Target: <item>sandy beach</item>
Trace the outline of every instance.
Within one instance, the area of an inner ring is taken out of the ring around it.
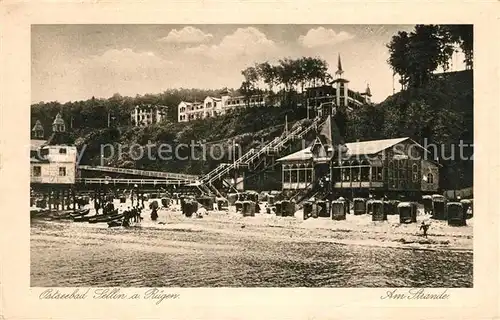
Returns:
[[[169,209],[163,208],[158,211],[158,221],[151,221],[149,205],[155,198],[145,203],[145,208],[142,213],[143,220],[134,227],[173,230],[179,229],[188,230],[207,231],[224,234],[236,234],[242,237],[258,237],[280,239],[285,239],[289,241],[318,241],[345,244],[433,250],[444,250],[473,251],[473,218],[467,220],[467,226],[461,227],[448,226],[446,221],[433,220],[429,215],[424,215],[422,206],[418,210],[417,223],[407,224],[399,224],[399,215],[388,215],[388,221],[373,222],[370,215],[358,215],[348,214],[346,220],[336,221],[323,217],[304,220],[302,210],[298,210],[293,217],[279,217],[273,214],[259,213],[252,217],[245,217],[232,206],[226,211],[209,211],[200,218],[192,217],[185,217],[182,213],[179,205],[173,204]],[[419,228],[420,224],[424,220],[431,224],[427,238],[423,237],[422,232]],[[115,201],[115,207],[121,212],[131,206],[131,202],[121,203]],[[107,228],[107,223],[90,224],[89,227]],[[261,207],[264,212],[266,203],[261,203]],[[91,209],[91,215],[95,213],[95,209]]]
[[[334,221],[328,218],[311,218],[304,221],[300,210],[292,217],[278,217],[273,214],[258,213],[253,217],[244,217],[232,207],[227,211],[210,211],[201,218],[185,217],[178,206],[174,205],[170,208],[159,210],[158,221],[151,221],[149,208],[142,212],[143,221],[128,228],[120,227],[108,228],[107,223],[74,222],[70,220],[55,220],[36,218],[31,220],[31,286],[64,286],[235,287],[468,287],[472,286],[473,240],[473,219],[469,219],[466,227],[450,227],[446,222],[432,220],[428,238],[422,237],[418,224],[429,216],[419,215],[416,224],[400,225],[398,215],[388,215],[388,221],[372,222],[369,215],[348,215],[345,221]],[[114,203],[121,211],[131,204]]]

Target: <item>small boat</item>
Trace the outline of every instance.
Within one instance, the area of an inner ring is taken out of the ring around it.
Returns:
[[[94,215],[89,217],[89,223],[94,223],[111,221],[117,218],[111,219],[111,218],[115,217],[118,215],[118,211],[117,209],[106,215]],[[123,216],[123,214],[120,215]]]
[[[82,216],[78,217],[74,217],[73,220],[75,222],[88,222],[90,218],[91,217],[85,216]]]
[[[32,209],[31,211],[30,209],[30,217],[32,218],[49,212],[49,210],[36,209]]]
[[[117,220],[123,218],[124,215],[122,214],[113,214],[115,215],[111,215],[101,216],[93,219],[89,219],[89,223],[93,223],[108,222],[115,220]]]
[[[114,220],[107,222],[109,228],[115,227],[119,227],[122,226],[123,222],[121,219],[119,220]]]
[[[104,222],[109,222],[121,219],[124,217],[124,214],[116,214],[114,215],[113,215],[109,217],[107,217],[109,218],[103,221]]]
[[[51,218],[54,219],[71,219],[71,213],[74,211],[67,210],[65,211],[55,212],[48,216]]]
[[[71,217],[74,218],[82,217],[90,213],[90,209],[80,209],[82,210],[78,210],[70,214]]]

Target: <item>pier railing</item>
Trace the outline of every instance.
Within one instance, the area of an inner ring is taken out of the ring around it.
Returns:
[[[140,176],[171,179],[184,180],[197,180],[198,178],[197,176],[193,175],[174,173],[157,171],[144,170],[136,169],[131,169],[112,167],[102,166],[98,166],[80,165],[77,169],[83,170],[105,172],[120,173],[124,174]]]
[[[113,179],[101,178],[77,178],[76,183],[84,184],[101,185],[108,185],[112,186],[117,185],[128,185],[132,186],[136,185],[141,186],[145,185],[152,186],[159,186],[166,185],[164,186],[175,185],[186,185],[191,183],[195,183],[198,181],[194,180],[189,181],[184,179],[131,179],[117,178]]]

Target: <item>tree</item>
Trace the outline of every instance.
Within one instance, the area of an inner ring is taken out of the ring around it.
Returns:
[[[441,36],[446,39],[447,42],[454,44],[458,44],[462,50],[465,56],[464,62],[467,69],[473,69],[473,25],[464,25],[441,25],[440,30]]]
[[[387,46],[390,55],[388,61],[387,61],[395,73],[399,75],[401,79],[400,81],[403,90],[405,88],[409,80],[410,75],[409,64],[410,40],[409,34],[404,31],[400,31],[397,35],[393,36],[390,43]]]
[[[454,45],[458,43],[466,55],[466,64],[468,68],[472,68],[472,26],[468,25],[416,25],[412,33],[400,32],[392,37],[391,41],[387,46],[390,56],[388,62],[394,73],[399,75],[401,79],[402,89],[409,87],[416,88],[424,86],[430,79],[433,71],[440,67],[446,72],[449,67],[450,60],[454,52]]]

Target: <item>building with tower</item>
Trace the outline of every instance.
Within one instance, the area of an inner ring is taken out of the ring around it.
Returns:
[[[344,71],[342,67],[341,58],[339,54],[337,65],[337,69],[335,73],[335,78],[329,85],[325,85],[307,88],[305,94],[306,103],[309,110],[314,110],[322,104],[324,103],[333,104],[341,108],[345,108],[349,111],[366,104],[371,104],[371,92],[368,85],[364,92],[359,92],[349,89],[349,80],[343,77]]]
[[[270,105],[267,95],[258,95],[246,96],[234,94],[234,92],[226,89],[221,93],[221,97],[214,97],[208,96],[201,102],[191,102],[181,101],[178,106],[178,122],[187,122],[192,120],[210,118],[225,114],[239,108],[252,107]]]
[[[32,129],[32,139],[39,139],[43,140],[45,134],[44,129],[40,121],[38,119]]]
[[[75,183],[75,177],[77,157],[77,149],[66,129],[65,121],[59,112],[52,123],[52,135],[46,140],[44,140],[44,129],[40,121],[36,122],[32,130],[32,135],[30,153],[31,178],[30,181],[33,184],[62,185],[71,185]]]

